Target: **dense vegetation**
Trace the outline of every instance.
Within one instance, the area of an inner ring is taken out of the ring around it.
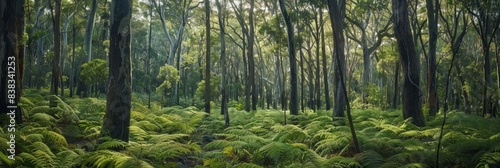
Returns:
[[[184,0],[0,0],[0,134],[0,167],[390,167],[500,167],[500,121],[497,117],[500,106],[500,0],[429,0],[421,1],[399,0]]]
[[[47,90],[26,90],[20,104],[25,111],[26,122],[18,127],[16,135],[20,137],[16,143],[20,153],[14,161],[6,158],[7,133],[2,131],[0,141],[2,147],[0,167],[177,167],[181,166],[198,167],[433,167],[435,160],[435,150],[440,131],[439,126],[443,117],[428,117],[427,127],[417,127],[407,120],[402,119],[400,110],[391,110],[385,111],[378,109],[353,111],[354,122],[363,152],[354,154],[349,128],[343,125],[344,120],[333,123],[328,111],[321,110],[315,112],[308,110],[298,116],[285,115],[279,110],[257,110],[250,113],[230,107],[228,112],[233,119],[230,127],[225,128],[222,114],[213,114],[209,116],[195,107],[173,107],[161,108],[158,102],[153,102],[149,110],[145,104],[147,100],[138,98],[145,95],[135,95],[133,99],[129,143],[99,136],[105,109],[105,101],[101,98],[60,98],[49,95]],[[445,127],[440,163],[441,167],[480,167],[500,164],[500,120],[467,115],[462,112],[451,111],[448,117],[448,123]],[[57,103],[57,107],[49,107],[51,99]],[[289,124],[284,124],[285,117]]]

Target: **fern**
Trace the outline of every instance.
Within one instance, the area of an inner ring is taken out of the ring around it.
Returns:
[[[55,161],[57,164],[56,168],[57,167],[64,168],[69,168],[73,167],[74,162],[73,164],[74,159],[76,159],[79,155],[75,152],[71,150],[64,150],[66,151],[62,151],[56,154],[56,158]]]
[[[124,167],[128,168],[137,167],[152,168],[152,167],[149,163],[142,161],[138,160],[135,158],[122,153],[106,150],[97,150],[99,151],[87,153],[78,157],[77,160],[77,164],[81,164],[82,167],[94,167],[98,168],[115,167]]]
[[[130,139],[133,140],[138,141],[142,141],[146,140],[146,139],[148,135],[148,133],[139,127],[135,126],[131,126],[129,127],[130,135]]]
[[[148,121],[142,121],[132,124],[133,125],[138,127],[146,131],[153,131],[157,132],[161,131],[161,127],[155,124],[153,124]]]
[[[354,156],[354,159],[363,167],[379,167],[384,163],[384,159],[383,156],[376,152],[372,150],[367,150],[369,151],[365,151]]]
[[[346,147],[351,143],[352,139],[352,137],[347,133],[336,133],[334,134],[326,135],[329,136],[315,144],[316,148],[315,151],[319,153],[320,155],[324,156],[338,152],[342,149]]]
[[[44,113],[35,113],[30,117],[32,121],[36,123],[41,126],[55,126],[56,124],[56,119],[52,116],[48,114]]]
[[[164,142],[172,141],[188,137],[190,136],[187,134],[161,134],[159,135],[151,135],[151,139],[150,137],[149,142],[155,144],[153,143]]]
[[[65,138],[65,137],[58,133],[51,131],[47,131],[43,133],[45,141],[46,140],[50,143],[60,145],[65,147],[68,146],[67,142]]]
[[[111,140],[105,141],[98,145],[97,150],[102,150],[106,149],[111,150],[117,150],[117,151],[125,149],[127,146],[127,142],[121,141],[122,140],[113,139]]]
[[[481,156],[479,163],[476,167],[489,167],[491,166],[495,167],[500,165],[500,152],[496,152],[492,153],[487,153]]]
[[[355,160],[354,159],[340,156],[335,156],[335,157],[328,159],[323,165],[323,167],[338,168],[361,168],[362,166]]]

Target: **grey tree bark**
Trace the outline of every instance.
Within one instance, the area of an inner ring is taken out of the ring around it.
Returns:
[[[102,136],[107,136],[127,142],[129,141],[129,133],[131,104],[131,95],[132,89],[131,82],[132,78],[131,73],[132,68],[131,63],[130,30],[130,24],[132,12],[132,0],[112,0],[111,5],[111,13],[110,20],[111,24],[110,31],[110,41],[109,66],[108,91],[106,105],[106,111],[101,132]]]
[[[400,61],[402,65],[404,74],[403,95],[403,118],[406,119],[411,117],[413,118],[412,123],[417,126],[421,127],[425,126],[425,122],[421,108],[421,103],[420,98],[422,95],[419,85],[420,79],[420,68],[419,59],[416,52],[410,28],[408,9],[408,5],[407,0],[392,0],[392,4],[394,28],[395,36],[397,40],[399,54],[400,56]]]

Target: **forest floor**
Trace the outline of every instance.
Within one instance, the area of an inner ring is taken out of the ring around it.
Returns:
[[[0,131],[0,167],[246,167],[409,167],[436,167],[436,151],[443,118],[442,112],[435,116],[426,116],[427,127],[417,127],[408,120],[403,120],[400,110],[360,109],[353,109],[353,121],[361,147],[362,153],[354,153],[349,126],[348,128],[343,120],[332,122],[331,111],[319,110],[315,112],[309,109],[296,116],[286,115],[286,126],[284,111],[260,109],[256,111],[246,112],[238,109],[239,104],[229,108],[230,126],[226,128],[220,110],[214,107],[210,116],[195,107],[162,107],[154,101],[150,109],[140,96],[133,96],[129,143],[99,136],[105,109],[105,98],[63,98],[49,95],[46,91],[26,90],[18,105],[23,108],[25,122],[16,127],[16,160],[8,159],[9,137],[6,127]],[[500,165],[500,120],[496,118],[485,118],[456,111],[450,111],[446,122],[438,167],[492,167]],[[56,102],[58,107],[50,107],[50,101]]]

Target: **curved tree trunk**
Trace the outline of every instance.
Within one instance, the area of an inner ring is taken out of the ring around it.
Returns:
[[[392,0],[392,4],[394,28],[395,36],[397,40],[399,50],[400,60],[402,64],[404,74],[403,95],[403,114],[404,120],[411,117],[413,118],[412,123],[416,125],[421,127],[425,126],[425,122],[421,108],[421,100],[420,102],[421,91],[419,86],[420,76],[420,68],[419,59],[416,53],[415,46],[412,39],[413,39],[411,32],[410,27],[408,16],[408,5],[407,0]]]

